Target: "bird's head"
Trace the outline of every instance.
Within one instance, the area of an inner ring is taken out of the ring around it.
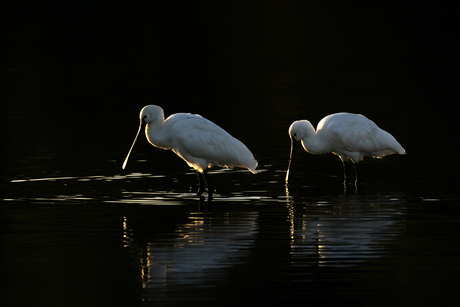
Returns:
[[[302,141],[303,143],[303,139],[307,137],[310,133],[315,133],[314,129],[312,125],[309,121],[305,120],[299,120],[292,123],[288,131],[289,135],[291,139],[291,148],[289,160],[288,168],[285,181],[286,181],[286,187],[288,184],[288,178],[293,156],[293,152],[294,152],[298,141]]]
[[[164,122],[164,113],[162,108],[158,106],[154,105],[146,105],[140,112],[139,119],[140,117],[141,124],[148,124],[152,122],[154,122],[158,120],[163,120]]]
[[[290,137],[293,142],[299,141],[306,137],[309,130],[310,132],[310,126],[312,126],[310,122],[306,120],[299,120],[294,122],[293,122],[290,127],[288,132]]]
[[[125,169],[131,152],[143,127],[146,125],[153,124],[153,125],[158,124],[162,125],[164,121],[164,113],[162,108],[158,106],[154,105],[147,105],[141,110],[139,115],[140,123],[138,131],[130,149],[121,168]]]

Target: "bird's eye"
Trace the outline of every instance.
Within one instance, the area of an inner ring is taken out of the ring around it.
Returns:
[[[146,119],[147,117],[147,115],[145,115],[144,114],[143,119]]]
[[[295,133],[292,135],[295,137],[298,135]]]

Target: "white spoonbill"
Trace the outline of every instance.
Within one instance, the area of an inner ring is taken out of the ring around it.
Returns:
[[[256,173],[256,168],[258,164],[250,150],[241,142],[233,137],[219,126],[199,115],[184,113],[179,113],[169,116],[165,121],[163,108],[155,105],[147,105],[140,111],[140,122],[139,129],[122,167],[124,169],[126,166],[128,159],[143,125],[146,124],[145,132],[147,139],[153,146],[167,150],[171,150],[197,171],[199,182],[198,197],[204,192],[205,187],[203,177],[206,181],[209,195],[211,197],[214,190],[210,182],[206,169],[215,165],[228,168],[237,167],[241,167],[246,168],[253,173]]]
[[[294,150],[298,141],[300,141],[306,151],[312,154],[319,154],[332,153],[339,156],[343,163],[344,171],[344,183],[349,185],[348,166],[348,160],[352,161],[355,167],[356,175],[356,185],[361,184],[361,180],[357,166],[358,162],[362,160],[364,156],[369,156],[377,158],[382,158],[387,155],[398,153],[399,154],[405,154],[405,150],[392,135],[378,127],[374,122],[362,115],[349,113],[336,113],[324,117],[318,124],[316,131],[311,123],[306,120],[299,120],[292,123],[289,129],[289,133],[291,140],[291,148],[289,164],[286,176],[286,186],[288,183],[288,179]]]

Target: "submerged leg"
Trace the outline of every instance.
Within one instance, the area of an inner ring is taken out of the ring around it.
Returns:
[[[354,163],[355,171],[356,175],[356,179],[355,184],[356,186],[360,186],[361,184],[361,178],[358,166],[358,163]]]
[[[199,181],[199,188],[197,194],[199,196],[203,195],[202,194],[205,190],[205,180],[208,190],[208,195],[211,197],[214,191],[214,190],[210,181],[206,170],[204,170],[203,173],[197,172],[198,177]]]
[[[205,171],[204,169],[203,174],[206,180],[208,190],[208,194],[210,198],[211,197],[214,191],[213,187],[211,183],[208,175],[206,169]]]
[[[344,185],[350,185],[349,175],[348,160],[348,159],[344,161],[342,158],[344,173]]]

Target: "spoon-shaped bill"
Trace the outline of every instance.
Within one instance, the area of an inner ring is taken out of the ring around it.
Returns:
[[[285,184],[287,187],[288,183],[288,179],[290,170],[291,160],[290,158],[289,163],[289,165],[287,171],[285,180]]]
[[[138,131],[130,149],[125,159],[123,164],[122,169],[125,169],[126,165],[127,165],[128,159],[133,148],[137,140],[139,134],[142,128],[142,124],[140,124],[139,127]]]
[[[288,181],[290,170],[291,165],[293,156],[293,153],[295,149],[297,143],[296,140],[292,139],[291,140],[291,148],[289,162],[287,171],[285,181],[286,185],[288,185]]]

